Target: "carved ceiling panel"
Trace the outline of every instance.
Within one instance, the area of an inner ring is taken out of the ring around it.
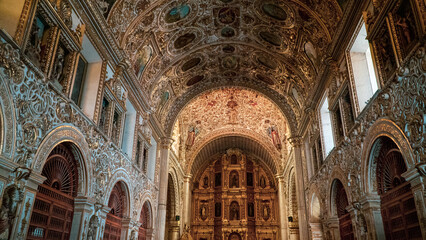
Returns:
[[[310,88],[314,86],[316,74],[321,66],[321,61],[342,14],[341,9],[335,0],[290,0],[286,1],[212,0],[205,1],[187,0],[170,1],[128,0],[118,0],[112,8],[108,17],[108,22],[124,50],[128,55],[141,88],[150,96],[152,105],[158,113],[165,98],[164,93],[168,91],[166,100],[174,101],[203,82],[211,82],[227,80],[230,86],[235,78],[244,78],[244,82],[264,82],[269,88],[288,98],[293,98],[294,102],[291,106],[295,112],[302,106]]]

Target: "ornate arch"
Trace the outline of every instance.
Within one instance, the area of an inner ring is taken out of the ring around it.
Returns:
[[[388,137],[396,144],[404,158],[407,169],[412,169],[415,165],[415,156],[408,140],[402,130],[398,127],[396,123],[388,119],[383,118],[378,120],[372,125],[368,131],[363,145],[361,163],[361,177],[363,185],[362,186],[363,191],[368,194],[377,194],[377,184],[376,173],[377,163],[374,157],[375,151],[373,150],[377,149],[377,140],[381,137]]]
[[[345,190],[347,196],[348,202],[350,204],[352,200],[348,185],[348,181],[345,177],[345,175],[343,171],[338,167],[336,167],[330,176],[329,180],[327,184],[330,187],[326,188],[328,189],[327,198],[330,201],[325,201],[329,203],[328,204],[327,208],[328,208],[329,217],[333,216],[337,216],[336,209],[336,205],[335,199],[336,195],[335,188],[335,184],[337,180],[341,182]]]
[[[298,218],[298,214],[297,195],[296,182],[295,175],[295,171],[294,167],[292,167],[289,172],[288,179],[288,200],[289,204],[288,211],[288,216],[292,216],[294,220],[292,221],[297,222]]]
[[[298,125],[297,122],[298,117],[291,106],[288,101],[285,97],[274,90],[270,88],[265,84],[258,82],[237,81],[237,80],[233,82],[232,87],[236,87],[257,92],[275,104],[281,112],[287,121],[290,132],[292,136],[297,134]],[[165,131],[168,136],[172,137],[173,133],[173,127],[181,111],[194,99],[204,93],[208,91],[219,89],[228,86],[229,88],[229,83],[225,81],[225,82],[216,83],[211,83],[207,82],[198,84],[197,86],[190,89],[173,103],[173,108],[170,109],[164,121],[164,127]]]
[[[148,217],[149,219],[149,223],[146,225],[145,226],[143,221],[142,224],[142,226],[147,229],[152,229],[155,221],[154,220],[154,213],[152,205],[150,200],[145,200],[142,206],[141,212],[140,210],[140,215],[139,219],[143,219],[142,218],[146,220]],[[146,213],[150,215],[148,215],[142,216],[142,214],[145,210],[149,211]]]
[[[324,204],[323,197],[320,193],[319,189],[318,188],[315,184],[313,184],[310,189],[308,196],[308,203],[309,221],[312,222],[319,222],[320,220],[320,218],[316,219],[317,216],[312,216],[314,215],[313,211],[314,212],[316,206],[314,206],[314,198],[317,198],[319,203],[320,213],[320,217],[323,213],[324,209]]]
[[[44,166],[49,155],[56,146],[62,143],[67,142],[71,144],[72,148],[71,150],[78,165],[78,174],[79,178],[78,185],[78,195],[86,196],[91,191],[90,186],[88,182],[91,178],[90,171],[87,170],[92,168],[91,162],[87,159],[90,159],[90,154],[89,147],[83,135],[75,126],[69,125],[62,125],[50,131],[43,140],[39,146],[37,151],[34,157],[32,168],[37,172],[41,173],[43,166]]]
[[[257,134],[253,132],[238,128],[230,128],[228,129],[223,129],[211,132],[210,134],[205,137],[203,141],[197,142],[193,147],[194,150],[191,151],[189,156],[187,156],[187,164],[183,167],[186,174],[192,173],[195,177],[194,173],[197,171],[193,171],[193,166],[197,156],[204,147],[215,140],[225,137],[232,136],[237,136],[249,139],[254,141],[264,148],[272,160],[271,162],[265,162],[265,164],[275,175],[278,172],[282,172],[282,168],[281,157],[279,153],[274,146],[270,139],[265,139],[264,137]]]
[[[174,189],[170,189],[173,191],[173,202],[174,206],[171,207],[175,209],[174,210],[175,214],[179,214],[181,209],[180,207],[180,205],[181,207],[179,195],[180,196],[179,192],[178,177],[175,169],[174,168],[170,168],[172,169],[169,169],[169,181],[171,181],[173,188]],[[170,187],[169,183],[168,185],[168,189]],[[169,189],[168,190],[169,192]],[[169,203],[169,200],[168,201]]]
[[[103,204],[108,206],[108,202],[112,191],[114,187],[117,183],[121,184],[123,189],[121,189],[125,192],[126,198],[125,202],[126,206],[125,213],[124,211],[123,216],[125,216],[130,217],[130,216],[133,211],[134,204],[134,200],[129,196],[133,196],[133,194],[129,183],[131,183],[130,178],[126,171],[122,169],[118,169],[113,175],[109,181],[109,183],[106,188],[104,201]]]
[[[16,122],[14,105],[12,101],[13,98],[8,87],[7,87],[6,83],[2,74],[0,74],[0,122],[4,129],[0,129],[0,151],[2,155],[12,159],[12,154],[14,150],[15,136],[15,122]]]

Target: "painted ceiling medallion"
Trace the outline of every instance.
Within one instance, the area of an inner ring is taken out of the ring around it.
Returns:
[[[237,58],[234,56],[228,56],[224,58],[223,57],[222,64],[223,67],[228,69],[232,69],[236,68],[237,64],[238,64],[237,62]]]
[[[269,16],[270,17],[280,21],[283,21],[287,20],[288,15],[287,15],[286,11],[279,6],[269,3],[265,3],[267,4],[263,4],[262,8],[263,12]]]
[[[197,57],[198,58],[193,58],[184,63],[181,68],[182,71],[185,72],[193,68],[198,65],[201,61],[201,59]]]
[[[235,47],[234,47],[230,45],[227,45],[223,47],[222,50],[224,53],[233,53],[235,51]]]
[[[171,9],[166,15],[165,18],[165,22],[168,23],[173,23],[178,21],[184,18],[189,14],[190,10],[189,6],[187,5],[181,5]]]
[[[268,77],[265,76],[261,74],[256,74],[256,78],[259,80],[264,82],[270,85],[274,85],[274,84],[273,80]]]
[[[180,49],[186,46],[192,42],[193,42],[196,37],[197,36],[193,33],[187,33],[177,38],[174,43],[174,47],[177,49]]]
[[[273,33],[265,31],[261,31],[260,33],[259,31],[259,36],[265,41],[275,46],[281,46],[282,42],[282,41],[281,37]]]
[[[226,27],[222,29],[221,34],[224,37],[229,38],[235,36],[235,30],[233,28],[229,27]]]
[[[218,19],[221,23],[226,24],[230,24],[234,22],[236,18],[236,14],[233,9],[226,7],[221,9],[220,9],[218,13]]]
[[[258,63],[259,63],[268,68],[273,70],[277,69],[278,65],[275,61],[270,58],[265,57],[267,56],[261,55],[257,55],[256,58]]]
[[[204,78],[204,76],[202,75],[198,75],[196,76],[195,76],[189,79],[186,85],[189,86],[195,85],[197,83],[203,80]]]

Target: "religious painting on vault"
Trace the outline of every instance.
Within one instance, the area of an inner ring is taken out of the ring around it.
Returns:
[[[190,7],[187,5],[179,5],[181,6],[174,7],[170,10],[168,12],[165,16],[165,22],[168,23],[173,23],[185,18],[190,12]]]
[[[197,36],[193,33],[185,33],[177,38],[174,43],[174,47],[177,49],[179,49],[183,48],[192,42],[193,42],[196,37]]]
[[[270,17],[277,20],[281,21],[285,21],[287,18],[287,14],[284,9],[281,8],[281,7],[274,4],[268,3],[267,3],[262,6],[262,8],[263,12]]]
[[[199,133],[200,132],[198,128],[195,126],[190,126],[188,130],[188,133],[186,141],[186,148],[189,149],[192,147],[195,141],[196,137]]]
[[[281,141],[279,135],[278,130],[276,126],[273,126],[268,128],[268,133],[271,138],[274,145],[277,149],[281,149],[282,147]]]
[[[146,66],[150,60],[152,56],[152,48],[148,45],[147,45],[138,50],[138,51],[134,66],[134,70],[136,75],[138,79],[141,77],[144,70]]]
[[[232,8],[225,7],[225,8],[220,9],[218,13],[218,18],[219,22],[223,23],[224,24],[230,24],[234,22],[236,18],[236,14],[234,9]]]

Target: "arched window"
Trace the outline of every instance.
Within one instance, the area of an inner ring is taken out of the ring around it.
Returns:
[[[114,185],[114,186],[110,195],[108,206],[111,210],[107,215],[103,239],[106,240],[117,240],[121,238],[121,233],[122,221],[123,215],[126,209],[126,195],[122,187],[123,183],[119,182]]]
[[[346,209],[349,204],[348,201],[347,195],[343,185],[340,180],[335,180],[334,185],[335,197],[334,202],[335,200],[335,204],[337,215],[339,219],[339,224],[340,236],[342,240],[350,240],[354,239],[354,235],[353,231],[352,222],[350,215],[350,214]]]
[[[74,203],[74,199],[77,195],[78,181],[78,171],[76,161],[69,144],[60,144],[52,150],[43,168],[42,175],[47,178],[38,188],[28,232],[27,239],[69,239],[73,217]]]
[[[388,239],[422,239],[421,231],[418,218],[413,194],[412,193],[410,183],[405,181],[402,175],[407,169],[403,156],[396,145],[390,138],[383,137],[376,141],[375,145],[378,150],[376,158],[377,166],[376,170],[377,186],[377,191],[381,199],[381,208],[382,216],[386,237]]]

